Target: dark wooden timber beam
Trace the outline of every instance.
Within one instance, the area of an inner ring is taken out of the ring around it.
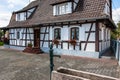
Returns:
[[[72,9],[72,13],[74,10],[74,2],[72,0],[72,8],[71,6]]]
[[[112,20],[112,0],[108,0],[110,1],[110,16]]]
[[[99,52],[99,24],[97,20],[96,22],[96,28],[95,39],[96,43],[95,44],[95,51],[98,52]]]
[[[27,48],[27,29],[26,27],[26,31],[25,40],[25,45]]]

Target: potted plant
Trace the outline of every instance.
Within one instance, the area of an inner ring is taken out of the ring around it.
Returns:
[[[58,45],[59,44],[59,40],[56,39],[52,41],[54,45],[55,44]]]
[[[32,46],[32,43],[28,43],[28,47],[32,48],[33,44]]]
[[[70,40],[68,41],[71,45],[75,45],[74,46],[77,44],[76,40]]]

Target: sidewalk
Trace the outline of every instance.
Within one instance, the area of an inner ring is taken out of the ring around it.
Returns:
[[[0,49],[5,49],[4,46],[0,46]]]
[[[37,54],[39,55],[33,54],[25,53],[18,51],[7,49],[1,48],[0,51],[0,80],[49,80],[50,70],[49,69],[49,56],[46,54]],[[54,60],[55,69],[56,69],[61,66],[68,68],[72,68],[73,69],[85,71],[93,73],[105,75],[117,78],[120,78],[120,67],[118,65],[116,60],[97,59],[87,58],[80,57],[66,56],[62,56],[61,58],[55,57]]]

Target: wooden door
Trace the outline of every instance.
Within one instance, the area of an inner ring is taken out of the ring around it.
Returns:
[[[40,47],[40,29],[34,29],[34,47]]]

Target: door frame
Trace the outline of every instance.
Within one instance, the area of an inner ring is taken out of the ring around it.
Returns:
[[[40,47],[40,28],[35,28],[34,31],[34,47]],[[38,39],[38,43],[37,41]],[[37,39],[37,40],[36,41],[36,39]],[[38,45],[37,46],[37,44],[38,44]]]

